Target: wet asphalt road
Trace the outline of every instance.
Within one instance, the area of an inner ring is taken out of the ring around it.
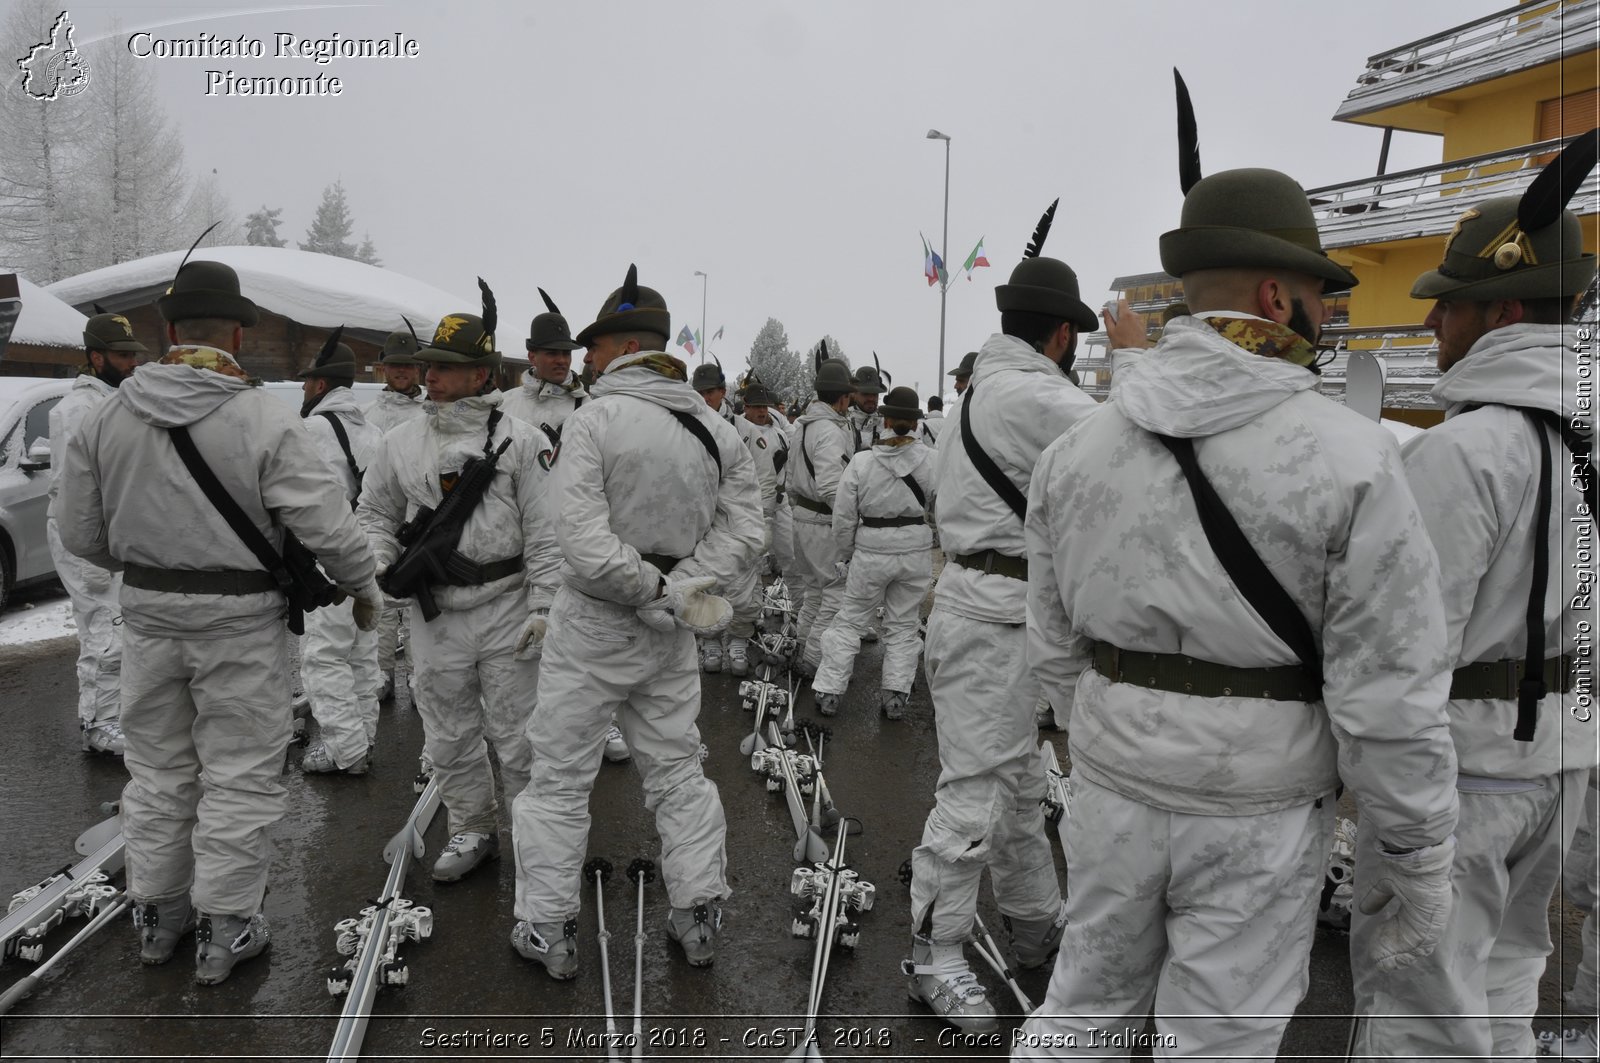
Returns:
[[[207,1057],[278,1059],[325,1057],[342,1005],[325,991],[325,974],[338,961],[332,926],[379,896],[387,873],[380,850],[410,812],[422,728],[403,687],[383,710],[373,773],[363,778],[305,776],[296,749],[286,756],[287,816],[273,832],[274,858],[268,907],[273,947],[217,988],[194,985],[187,944],[165,968],[140,967],[134,931],[120,920],[70,958],[0,1024],[0,1055],[10,1058],[105,1059]],[[768,793],[737,748],[753,717],[738,707],[737,679],[706,677],[701,731],[728,818],[731,897],[714,968],[691,970],[665,934],[666,899],[659,882],[646,893],[643,999],[645,1056],[739,1059],[787,1056],[804,1015],[813,944],[790,936],[793,829],[782,797]],[[509,829],[502,831],[502,860],[457,884],[435,885],[425,872],[446,837],[442,811],[427,837],[429,853],[410,875],[408,897],[436,913],[433,937],[408,946],[410,985],[380,990],[365,1041],[365,1055],[381,1059],[508,1058],[604,1059],[605,1012],[592,890],[586,892],[580,924],[581,973],[575,982],[555,983],[509,948],[513,891]],[[908,954],[909,918],[897,870],[918,840],[938,770],[932,709],[921,681],[906,719],[892,724],[876,715],[877,648],[866,646],[826,755],[827,779],[840,809],[863,820],[864,832],[847,841],[847,862],[877,886],[878,904],[861,918],[856,952],[836,952],[826,991],[820,1043],[827,1058],[1004,1058],[1004,1047],[955,1042],[921,1005],[907,1002],[898,964]],[[103,818],[97,806],[120,795],[121,764],[78,753],[72,642],[0,650],[0,901],[69,861],[75,835]],[[605,894],[613,993],[620,1031],[632,1031],[634,890],[621,871],[634,856],[658,857],[659,847],[632,766],[605,764],[596,785],[590,854],[604,856],[618,868]],[[1344,937],[1318,930],[1308,995],[1283,1044],[1283,1056],[1343,1058],[1351,991]],[[1553,1016],[1579,957],[1578,916],[1558,900],[1551,913],[1558,949],[1543,988],[1542,1011]],[[990,971],[971,958],[1002,1014],[1001,1045],[1021,1020],[1021,1006]],[[1049,972],[1024,973],[1021,986],[1035,1002],[1042,1000]],[[0,989],[11,984],[27,967],[13,958],[0,971]],[[981,913],[995,931],[1001,924],[986,890]],[[49,938],[51,950],[69,937],[76,921]],[[796,719],[816,718],[803,692]],[[1065,764],[1065,741],[1053,737]]]

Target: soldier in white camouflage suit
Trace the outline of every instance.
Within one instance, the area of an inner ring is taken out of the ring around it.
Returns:
[[[815,384],[816,396],[793,426],[787,470],[794,562],[802,599],[797,620],[797,670],[813,677],[821,661],[821,639],[843,600],[845,580],[837,571],[838,549],[832,533],[832,507],[840,478],[854,453],[851,425],[846,414],[853,384],[844,361],[827,357],[825,343],[819,348]]]

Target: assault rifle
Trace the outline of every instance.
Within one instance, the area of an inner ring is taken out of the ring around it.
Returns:
[[[440,614],[430,585],[448,583],[448,565],[455,552],[467,520],[481,501],[495,473],[498,461],[512,441],[508,436],[497,449],[467,459],[454,487],[446,495],[437,510],[425,506],[398,529],[397,538],[403,551],[378,580],[381,590],[391,598],[415,597],[425,621],[430,621]]]

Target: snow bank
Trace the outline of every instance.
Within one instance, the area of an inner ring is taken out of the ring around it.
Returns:
[[[480,296],[462,297],[394,272],[356,261],[288,248],[239,246],[201,248],[194,257],[228,264],[239,273],[243,294],[265,309],[307,325],[326,328],[341,325],[387,332],[404,328],[407,317],[420,335],[429,336],[440,318],[452,312],[478,312]],[[166,288],[183,258],[183,252],[172,251],[92,271],[51,284],[48,291],[71,305],[84,305],[117,293],[153,287]]]
[[[63,595],[58,598],[49,599],[7,609],[0,616],[0,647],[30,644],[65,637],[76,637],[76,629],[71,610],[70,598]]]
[[[83,344],[83,330],[88,317],[51,292],[19,276],[19,289],[22,302],[22,310],[11,337],[11,343],[44,346],[82,348]]]

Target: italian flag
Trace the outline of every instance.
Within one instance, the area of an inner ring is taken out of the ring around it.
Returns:
[[[969,282],[971,279],[971,270],[980,267],[989,267],[990,264],[985,256],[982,237],[964,264],[963,268],[967,273]]]

